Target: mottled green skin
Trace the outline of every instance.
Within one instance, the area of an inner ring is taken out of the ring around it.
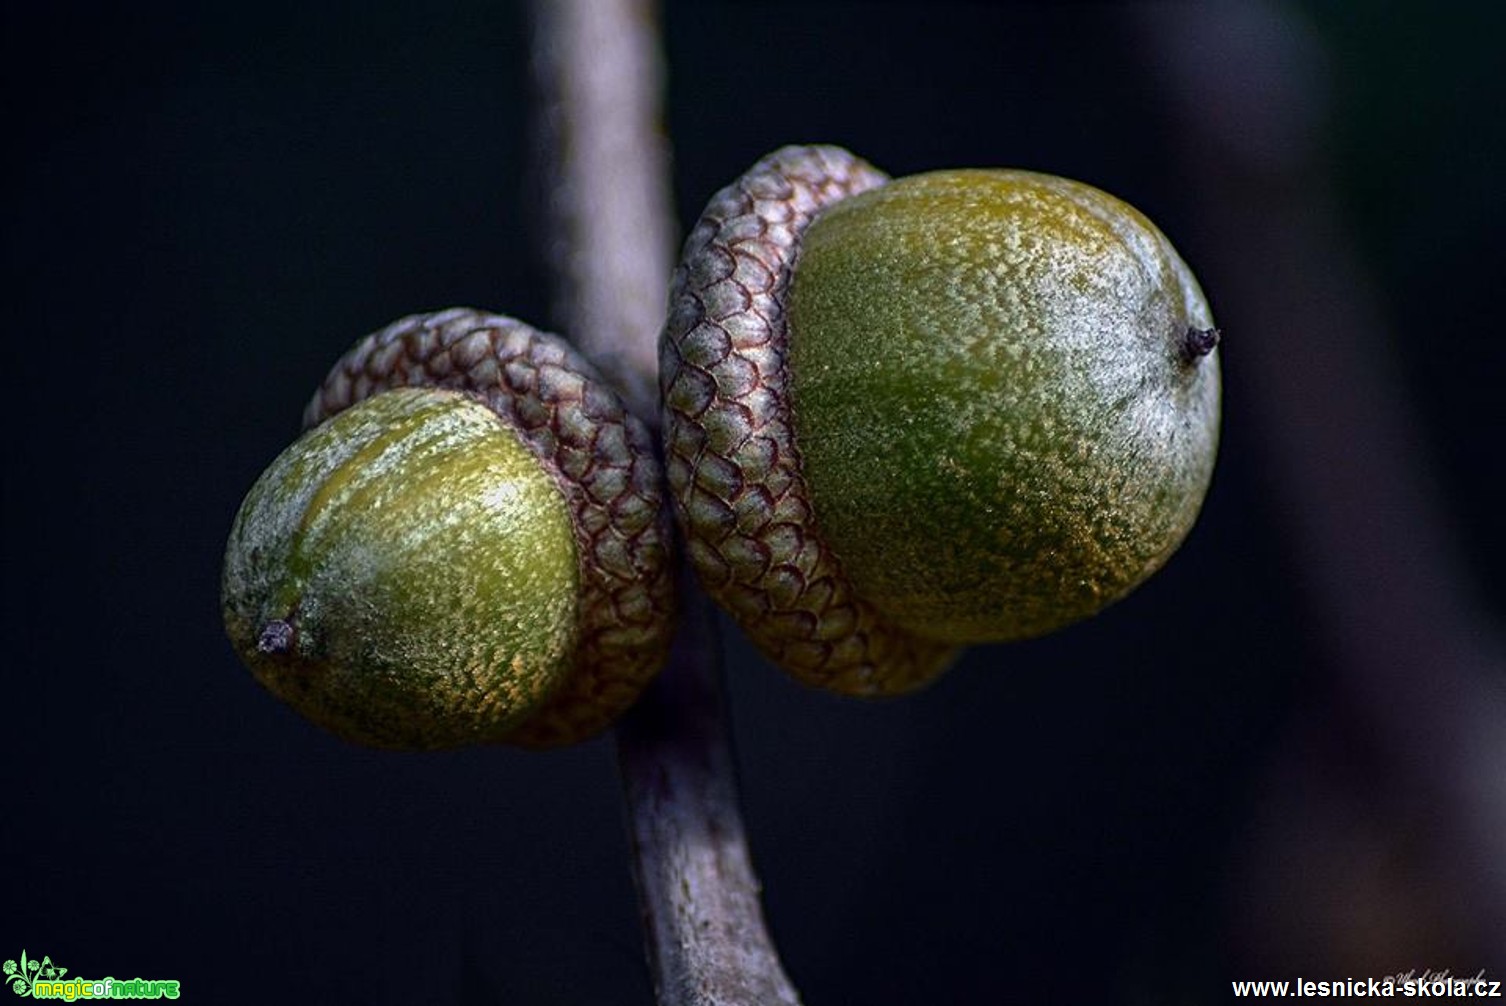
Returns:
[[[1185,332],[1214,326],[1195,279],[1164,236],[1132,207],[1080,183],[1019,171],[945,171],[902,179],[834,205],[806,230],[791,290],[789,357],[794,433],[818,526],[859,595],[915,634],[959,643],[1038,636],[1091,614],[1127,593],[1166,561],[1194,523],[1215,463],[1219,409],[1218,356],[1194,357],[1184,351]]]
[[[306,716],[347,739],[383,747],[436,748],[501,740],[551,693],[569,672],[575,639],[578,580],[576,546],[564,497],[538,460],[490,409],[453,391],[406,389],[378,394],[314,428],[274,460],[248,494],[232,528],[224,565],[223,602],[226,629],[240,657],[263,684]],[[272,620],[285,620],[295,628],[288,652],[264,652],[257,643]]]

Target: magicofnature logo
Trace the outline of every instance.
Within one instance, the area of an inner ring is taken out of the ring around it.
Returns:
[[[23,948],[19,963],[14,960],[6,960],[3,965],[5,980],[16,994],[24,996],[30,995],[37,979],[51,979],[60,977],[66,973],[66,968],[55,967],[48,957],[41,961],[29,960]]]
[[[180,982],[176,980],[154,979],[140,979],[118,980],[112,977],[96,979],[66,978],[67,969],[53,964],[50,958],[45,956],[39,960],[29,957],[23,948],[19,961],[10,958],[3,963],[4,980],[17,995],[37,999],[58,999],[70,1002],[80,999],[178,999],[180,992]]]

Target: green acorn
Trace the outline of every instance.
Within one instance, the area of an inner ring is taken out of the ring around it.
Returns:
[[[656,465],[648,433],[584,359],[561,340],[501,316],[454,309],[405,319],[360,342],[334,369],[305,415],[311,429],[273,462],[248,494],[232,529],[225,558],[222,596],[227,632],[240,658],[264,685],[310,719],[353,741],[384,747],[431,749],[494,741],[544,747],[590,737],[624,712],[663,663],[670,637],[672,588]]]
[[[854,694],[887,695],[919,686],[941,672],[963,644],[1039,636],[1088,616],[1123,596],[1163,565],[1189,532],[1205,495],[1216,456],[1219,408],[1218,332],[1197,282],[1166,238],[1135,209],[1085,184],[1023,171],[942,171],[893,181],[838,147],[781,149],[713,198],[686,244],[661,350],[667,468],[675,508],[701,579],[771,659],[810,683]]]

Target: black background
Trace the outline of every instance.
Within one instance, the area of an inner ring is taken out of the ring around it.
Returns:
[[[242,493],[296,431],[301,406],[329,363],[355,338],[405,313],[467,303],[542,321],[548,303],[527,184],[527,32],[520,10],[503,3],[315,5],[267,1],[252,5],[5,5],[5,366],[3,749],[0,777],[0,958],[47,955],[77,976],[181,978],[186,1002],[629,1003],[650,1002],[610,741],[541,756],[499,749],[416,756],[366,752],[325,736],[260,691],[222,639],[217,594],[222,543]],[[906,701],[868,705],[808,693],[761,663],[729,629],[729,670],[747,818],[773,932],[808,1003],[1206,1002],[1227,977],[1274,977],[1245,934],[1251,900],[1269,896],[1241,864],[1293,722],[1343,721],[1298,578],[1242,344],[1262,337],[1224,314],[1226,403],[1221,464],[1200,525],[1164,574],[1100,618],[1047,640],[975,651],[936,687]],[[1069,4],[675,4],[667,5],[668,114],[681,222],[760,155],[788,141],[843,143],[896,175],[950,165],[1016,165],[1078,177],[1126,198],[1160,223],[1196,268],[1213,246],[1241,240],[1202,224],[1174,147],[1178,127],[1119,8]],[[1502,611],[1500,514],[1502,139],[1502,18],[1494,5],[1352,3],[1289,8],[1328,80],[1322,146],[1350,243],[1385,312],[1373,345],[1397,383],[1479,600]],[[1461,960],[1395,960],[1406,967],[1506,968],[1461,944]],[[1364,764],[1366,741],[1332,729],[1340,759]],[[1220,285],[1202,275],[1217,314]]]

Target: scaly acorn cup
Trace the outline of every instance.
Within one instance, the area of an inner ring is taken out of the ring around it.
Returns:
[[[673,595],[668,533],[650,435],[588,362],[565,341],[506,317],[459,308],[403,319],[359,342],[337,363],[305,412],[306,434],[273,462],[248,494],[230,532],[221,596],[227,632],[240,658],[264,685],[310,719],[351,741],[388,748],[427,749],[496,742],[541,748],[588,738],[626,711],[664,662],[671,634]]]
[[[939,171],[894,181],[840,147],[788,147],[771,154],[712,199],[684,245],[660,350],[667,471],[675,511],[702,583],[771,659],[809,684],[858,695],[892,695],[920,686],[945,669],[963,644],[1038,636],[1088,616],[1123,596],[1163,565],[1192,527],[1209,483],[1217,449],[1220,389],[1216,327],[1195,278],[1164,236],[1131,206],[1082,183],[1020,170]]]

